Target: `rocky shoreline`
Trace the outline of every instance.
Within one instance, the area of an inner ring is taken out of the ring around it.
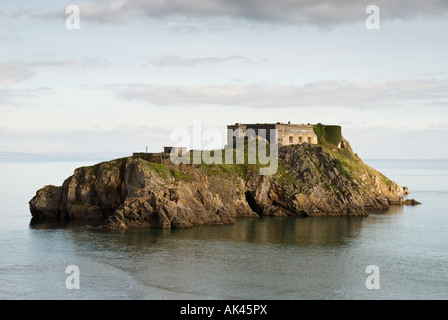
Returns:
[[[101,221],[101,228],[108,229],[145,228],[189,228],[199,225],[225,225],[234,223],[237,217],[284,216],[366,216],[369,210],[386,210],[392,205],[404,205],[403,195],[408,191],[364,163],[352,150],[348,142],[344,140],[340,149],[329,144],[315,145],[306,143],[279,148],[278,158],[279,168],[275,175],[259,175],[257,165],[198,164],[194,165],[150,162],[137,157],[122,158],[87,167],[78,168],[61,186],[46,186],[39,190],[30,202],[30,209],[34,222],[52,219]]]

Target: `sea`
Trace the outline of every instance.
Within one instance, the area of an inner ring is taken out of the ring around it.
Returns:
[[[411,191],[408,197],[422,202],[416,206],[395,207],[383,212],[372,212],[366,217],[316,217],[302,218],[284,217],[240,218],[232,226],[202,226],[190,229],[161,230],[157,229],[114,231],[90,230],[83,224],[70,223],[32,224],[28,203],[37,190],[48,184],[59,185],[79,167],[94,164],[108,159],[4,159],[0,160],[0,300],[9,300],[253,300],[439,300],[448,298],[448,160],[364,160],[371,166]]]

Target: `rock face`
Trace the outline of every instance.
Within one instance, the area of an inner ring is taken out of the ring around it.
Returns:
[[[281,216],[354,215],[367,215],[369,210],[384,210],[395,204],[403,204],[403,188],[362,162],[352,151],[347,141],[343,140],[343,148],[339,149],[330,145],[314,145],[306,143],[281,147],[278,156],[279,168],[275,175],[259,175],[258,165],[214,164],[210,165],[160,164],[133,157],[119,159],[89,167],[78,168],[60,187],[46,186],[38,191],[36,195],[30,202],[30,210],[34,220],[45,218],[100,220],[105,229],[122,229],[132,227],[171,228],[187,228],[203,224],[223,225],[234,223],[235,218],[244,216],[257,217],[262,215]]]
[[[404,201],[404,205],[417,205],[422,204],[414,199],[407,199]]]
[[[404,195],[408,195],[409,194],[409,190],[408,187],[404,186],[403,185],[403,189]]]

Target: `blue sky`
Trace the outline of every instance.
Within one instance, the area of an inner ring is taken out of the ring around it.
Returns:
[[[17,1],[1,4],[0,14],[0,151],[21,152],[82,152],[105,151],[124,155],[147,148],[154,151],[171,144],[170,133],[179,128],[189,129],[196,120],[204,127],[225,131],[226,125],[238,122],[283,122],[340,124],[343,128],[343,135],[362,158],[448,158],[448,41],[448,3],[442,0],[418,1],[371,2],[350,0],[332,1],[282,0],[274,1],[193,0],[71,1]],[[372,31],[365,27],[365,7],[375,3],[380,10],[381,29]],[[67,5],[77,5],[80,9],[80,30],[68,30],[65,26]]]

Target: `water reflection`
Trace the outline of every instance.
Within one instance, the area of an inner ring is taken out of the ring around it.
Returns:
[[[171,236],[178,238],[191,239],[216,240],[228,240],[259,243],[286,244],[297,245],[328,245],[341,244],[345,243],[348,238],[356,237],[360,230],[362,225],[362,217],[320,217],[304,218],[282,217],[263,217],[259,219],[247,218],[238,219],[236,225],[221,227],[215,227],[205,226],[189,230],[171,230]]]
[[[397,206],[383,212],[373,212],[367,217],[309,217],[305,218],[287,217],[277,217],[243,218],[237,219],[235,224],[224,226],[199,226],[189,229],[131,229],[120,231],[90,230],[85,225],[98,226],[100,222],[96,221],[79,221],[71,222],[50,220],[30,223],[30,229],[69,229],[76,231],[73,235],[80,241],[96,241],[100,239],[105,239],[114,245],[122,245],[139,247],[157,244],[158,242],[168,240],[208,240],[274,244],[306,246],[338,246],[347,244],[350,240],[358,237],[366,219],[371,223],[381,223],[403,212],[403,207]]]
[[[103,222],[102,220],[77,220],[55,219],[39,219],[33,217],[30,221],[29,225],[31,229],[69,229],[82,228],[86,228],[86,226],[96,227],[100,226]]]
[[[261,218],[243,218],[237,219],[235,225],[219,226],[200,226],[190,229],[131,229],[120,231],[89,230],[86,225],[95,226],[95,221],[90,222],[82,221],[76,222],[50,221],[29,224],[32,229],[71,229],[77,232],[77,238],[83,230],[86,234],[81,237],[84,241],[89,237],[92,242],[97,238],[106,238],[110,241],[130,246],[137,246],[155,244],[161,239],[180,240],[212,240],[295,245],[308,246],[344,245],[352,238],[357,237],[362,227],[364,217],[310,217],[306,218],[284,217],[263,217]]]

